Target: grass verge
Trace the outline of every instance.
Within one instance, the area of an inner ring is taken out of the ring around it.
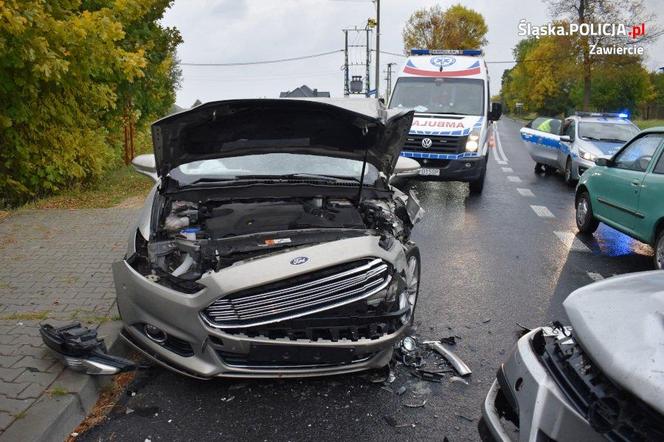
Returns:
[[[635,120],[633,121],[641,130],[653,127],[660,126],[664,126],[664,120],[660,119],[654,119],[652,120]]]
[[[27,204],[22,208],[35,209],[74,209],[97,208],[106,208],[115,206],[129,198],[146,196],[153,184],[151,179],[135,172],[131,166],[124,166],[118,169],[107,172],[99,181],[88,186],[66,190],[59,194],[40,199]]]

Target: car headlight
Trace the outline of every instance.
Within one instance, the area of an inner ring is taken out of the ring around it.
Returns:
[[[405,281],[401,275],[394,273],[388,287],[369,297],[366,299],[367,304],[373,306],[377,306],[382,303],[390,304],[396,302],[401,292],[404,291],[406,286]]]
[[[579,149],[579,156],[583,159],[590,161],[594,161],[597,159],[597,155],[587,152],[581,149]]]
[[[475,152],[478,150],[479,146],[480,133],[478,129],[473,129],[470,133],[467,140],[465,148],[466,151],[471,152]]]

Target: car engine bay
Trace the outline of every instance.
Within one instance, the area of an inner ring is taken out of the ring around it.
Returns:
[[[205,202],[188,201],[181,198],[164,198],[152,237],[147,242],[138,232],[136,236],[136,253],[128,260],[133,267],[151,280],[181,291],[194,292],[201,288],[195,282],[206,272],[219,270],[241,261],[288,249],[353,237],[375,235],[381,237],[381,246],[390,247],[393,241],[408,242],[412,226],[421,215],[419,203],[414,194],[408,195],[398,192],[390,199],[367,199],[358,204],[350,199],[334,197],[292,198],[262,198],[222,200],[211,199]]]

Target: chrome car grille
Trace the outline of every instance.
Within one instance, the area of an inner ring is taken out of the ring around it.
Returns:
[[[459,153],[465,151],[465,147],[467,139],[466,136],[417,135],[416,135],[409,135],[402,150],[421,152],[442,153]],[[427,148],[423,147],[422,143],[425,138],[431,139],[431,146]]]
[[[366,298],[386,288],[391,280],[388,264],[381,259],[364,259],[314,272],[272,284],[237,293],[218,299],[201,312],[201,316],[208,325],[217,328],[237,328],[257,326],[296,318],[341,306]]]

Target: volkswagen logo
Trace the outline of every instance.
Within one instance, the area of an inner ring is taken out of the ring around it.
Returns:
[[[305,263],[308,262],[309,258],[305,256],[300,256],[291,260],[290,263],[292,265],[300,265]]]
[[[431,148],[433,143],[431,139],[429,138],[424,138],[421,143],[422,147],[426,149]]]

